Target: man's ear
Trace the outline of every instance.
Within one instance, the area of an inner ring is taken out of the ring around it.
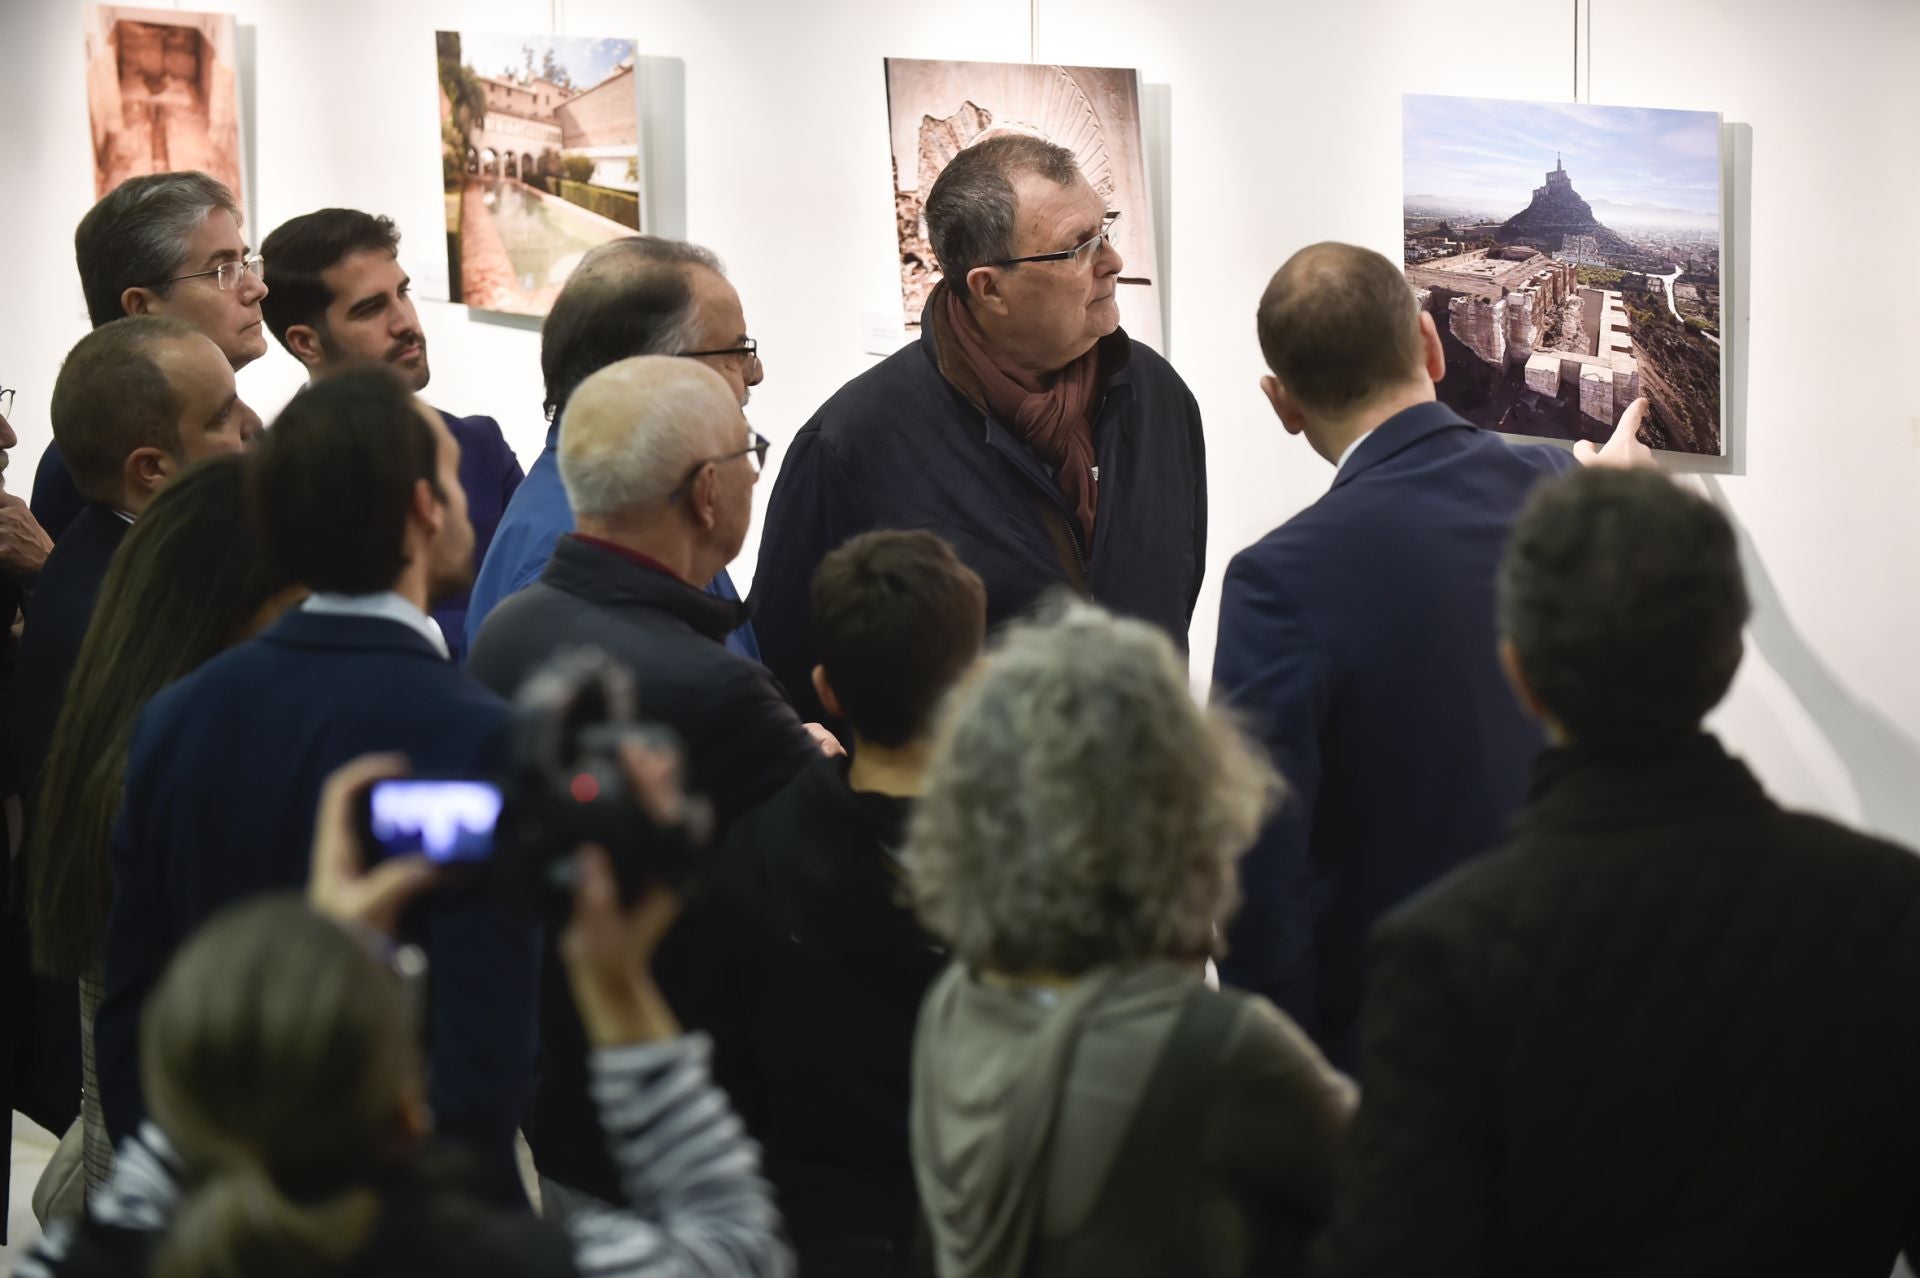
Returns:
[[[148,287],[136,286],[127,288],[121,295],[120,301],[123,314],[127,316],[141,316],[155,313],[157,305],[161,299],[156,291]]]
[[[717,467],[711,463],[701,467],[687,487],[685,503],[690,517],[703,532],[716,527],[717,487],[719,480]]]
[[[430,536],[438,536],[447,516],[444,500],[435,492],[433,485],[428,479],[417,479],[413,490],[410,514],[420,522]]]
[[[1270,374],[1261,377],[1260,386],[1275,414],[1289,434],[1299,434],[1304,429],[1305,419],[1297,404],[1279,383],[1274,375]]]
[[[811,674],[811,682],[822,708],[829,717],[845,721],[847,717],[827,677],[824,665],[814,665]]]
[[[1430,380],[1437,384],[1445,377],[1446,365],[1443,345],[1434,320],[1430,313],[1422,311],[1419,317],[1419,325],[1423,350],[1422,355],[1423,368]]]
[[[314,327],[306,325],[292,325],[287,328],[284,345],[303,366],[311,370],[317,369],[324,361],[325,357],[320,335]]]
[[[1002,287],[1002,267],[979,266],[970,270],[964,283],[971,307],[983,307],[995,315],[1004,317],[1010,308]]]
[[[151,495],[158,492],[178,469],[176,461],[163,449],[152,446],[142,446],[129,453],[123,465],[123,485],[126,493]]]

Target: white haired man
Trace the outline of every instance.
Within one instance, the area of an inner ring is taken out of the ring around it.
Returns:
[[[642,717],[677,732],[685,752],[689,791],[711,799],[718,828],[773,795],[823,751],[840,752],[830,736],[805,725],[767,669],[727,648],[725,638],[742,620],[745,605],[709,594],[702,588],[738,554],[750,523],[752,493],[768,444],[744,419],[737,393],[719,373],[691,359],[641,355],[608,365],[582,381],[566,403],[558,441],[558,468],[578,529],[560,540],[539,580],[494,608],[474,640],[467,669],[479,682],[511,698],[530,675],[563,648],[590,646],[606,651],[634,672]],[[588,1086],[585,1039],[577,1013],[566,999],[544,999],[541,1011],[542,1066],[534,1103],[533,1148],[545,1198],[565,1212],[583,1194],[614,1204],[623,1200],[617,1171],[598,1127]],[[662,975],[671,996],[679,993],[667,954]],[[549,943],[548,976],[558,977],[560,957]]]

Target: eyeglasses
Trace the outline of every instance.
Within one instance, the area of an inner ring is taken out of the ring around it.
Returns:
[[[1105,246],[1112,242],[1112,228],[1121,215],[1118,210],[1108,210],[1103,217],[1101,229],[1090,238],[1072,248],[1055,252],[999,260],[983,264],[990,266],[1009,266],[1018,264],[1057,261],[1072,261],[1077,265],[1089,260]]]
[[[213,276],[221,290],[231,290],[239,288],[243,275],[251,275],[256,281],[264,278],[264,257],[257,253],[244,258],[226,262],[213,269],[174,277],[160,282],[161,286],[190,279]]]
[[[745,449],[713,457],[705,458],[695,462],[679,485],[669,494],[668,501],[675,501],[688,491],[695,478],[707,465],[715,465],[741,457],[751,457],[751,468],[757,477],[763,470],[771,442],[757,431],[751,431],[752,443]]]
[[[729,356],[745,356],[751,362],[757,362],[759,358],[759,344],[757,340],[750,337],[742,340],[741,344],[735,347],[721,349],[683,353],[683,357],[690,358]]]
[[[0,416],[10,416],[13,407],[16,388],[0,387]]]

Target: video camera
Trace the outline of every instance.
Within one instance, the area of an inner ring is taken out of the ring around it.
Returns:
[[[509,770],[501,780],[419,776],[376,782],[369,790],[362,818],[363,836],[385,856],[421,852],[438,863],[476,866],[505,905],[557,922],[570,915],[577,875],[574,852],[584,844],[597,844],[607,852],[624,904],[630,904],[652,885],[685,890],[711,827],[710,807],[690,795],[677,825],[663,826],[651,818],[627,778],[619,750],[629,740],[680,754],[671,732],[637,722],[633,678],[625,668],[597,648],[566,651],[528,679],[517,699]]]

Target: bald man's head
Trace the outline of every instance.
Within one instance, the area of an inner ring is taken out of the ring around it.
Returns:
[[[560,475],[577,518],[595,519],[664,504],[699,461],[739,451],[749,432],[732,389],[718,373],[696,361],[663,356],[641,356],[614,362],[586,378],[570,396],[562,421],[558,453]]]
[[[1298,251],[1273,275],[1258,309],[1258,336],[1265,359],[1281,387],[1306,410],[1334,418],[1422,374],[1423,351],[1418,304],[1404,274],[1386,258],[1368,249],[1327,241]]]

